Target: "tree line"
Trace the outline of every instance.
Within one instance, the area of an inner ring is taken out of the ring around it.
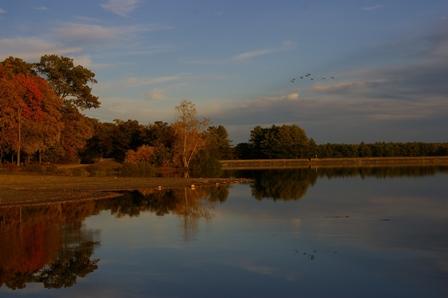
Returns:
[[[91,85],[97,83],[93,72],[82,66],[74,64],[71,58],[54,55],[45,55],[36,63],[28,63],[19,58],[9,57],[0,63],[0,159],[2,163],[8,162],[16,165],[47,162],[54,163],[75,162],[92,163],[103,158],[112,158],[119,162],[139,163],[143,162],[158,167],[202,168],[212,170],[219,165],[218,160],[233,159],[275,159],[359,157],[432,156],[448,155],[448,143],[391,143],[379,142],[371,144],[326,144],[318,145],[313,138],[308,138],[304,130],[296,125],[286,125],[266,127],[257,126],[251,131],[249,141],[232,146],[227,132],[224,126],[212,126],[210,119],[197,117],[196,105],[185,99],[175,108],[176,116],[175,121],[171,123],[160,121],[148,124],[141,124],[135,120],[123,120],[117,119],[112,122],[104,122],[85,116],[82,112],[87,109],[100,108],[99,98],[93,95]]]
[[[112,158],[120,162],[144,162],[159,166],[165,166],[189,168],[192,162],[197,164],[206,161],[232,158],[232,152],[226,129],[222,126],[210,126],[210,120],[206,118],[199,118],[194,104],[184,99],[176,109],[176,120],[172,123],[157,121],[153,124],[143,125],[134,120],[125,121],[117,119],[110,123],[87,117],[81,111],[100,107],[99,97],[92,95],[91,85],[97,83],[94,73],[81,66],[75,66],[71,58],[54,55],[45,55],[36,63],[28,63],[19,58],[9,57],[0,63],[0,161],[18,165],[34,162],[43,163],[80,162],[91,163],[102,158]]]
[[[92,108],[97,108],[101,105],[97,97],[92,95],[90,85],[97,82],[94,78],[94,73],[81,66],[75,66],[72,59],[55,55],[45,55],[36,63],[28,63],[19,58],[9,57],[0,63],[0,158],[2,162],[7,159],[20,165],[23,161],[30,162],[37,155],[40,163],[44,159],[74,160],[79,150],[84,147],[85,143],[93,134],[93,129],[88,119],[80,111]]]
[[[295,125],[274,125],[264,128],[257,126],[251,131],[249,142],[238,144],[235,148],[235,155],[240,159],[286,159],[317,158],[350,158],[373,157],[406,157],[429,156],[444,156],[448,155],[448,143],[435,143],[413,142],[399,143],[401,142],[383,142],[352,144],[317,144],[313,138],[308,138],[304,130]]]

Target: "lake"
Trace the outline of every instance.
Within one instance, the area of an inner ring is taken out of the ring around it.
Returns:
[[[228,171],[225,176],[254,178],[254,182],[223,187],[175,189],[168,191],[151,190],[144,193],[128,192],[115,199],[70,203],[0,208],[0,297],[30,296],[37,297],[316,297],[448,297],[448,167],[443,167],[299,169]]]

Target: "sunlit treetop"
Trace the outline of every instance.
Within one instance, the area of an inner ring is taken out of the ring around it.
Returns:
[[[61,97],[64,101],[66,103],[72,104],[81,109],[99,108],[100,104],[98,97],[91,94],[92,89],[89,84],[98,83],[93,72],[79,65],[75,66],[72,59],[67,57],[54,55],[46,55],[41,57],[40,62],[34,65],[34,69],[41,75],[53,84],[53,87],[57,95]]]

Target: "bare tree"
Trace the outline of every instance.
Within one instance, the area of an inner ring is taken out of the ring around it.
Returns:
[[[200,119],[196,117],[197,112],[194,104],[186,100],[182,100],[179,106],[176,107],[177,116],[175,121],[172,126],[173,126],[176,136],[175,146],[177,154],[184,168],[188,168],[191,160],[205,144],[204,137],[204,133],[210,122],[210,120],[206,118],[202,118]]]

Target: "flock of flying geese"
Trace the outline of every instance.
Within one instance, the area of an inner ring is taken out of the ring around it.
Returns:
[[[311,76],[311,74],[312,73],[307,73],[306,75],[302,76],[300,76],[300,79],[304,79],[305,77],[305,79]],[[293,83],[297,80],[294,78],[292,78],[291,81]],[[310,80],[315,80],[313,79],[315,78],[311,77]],[[326,79],[326,77],[322,77],[321,79]],[[332,76],[329,78],[334,79],[334,77]]]

